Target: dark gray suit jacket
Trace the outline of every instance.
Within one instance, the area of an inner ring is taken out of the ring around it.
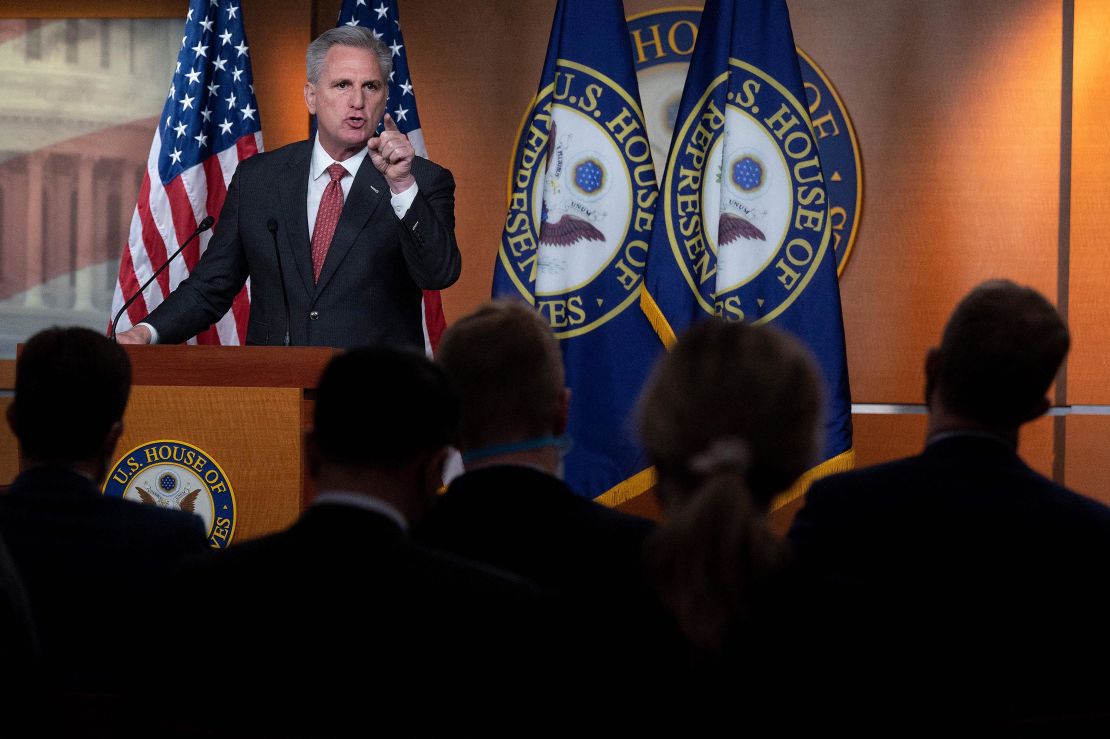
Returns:
[[[207,327],[226,312],[249,275],[251,279],[251,310],[246,343],[281,345],[287,327],[275,242],[289,302],[290,344],[347,347],[374,343],[422,348],[421,289],[446,289],[460,274],[461,260],[454,235],[454,181],[449,171],[418,156],[411,167],[420,191],[403,219],[398,220],[391,206],[389,186],[369,159],[360,168],[348,196],[318,283],[314,282],[306,208],[308,179],[313,143],[311,139],[257,155],[240,163],[230,185],[217,225],[207,250],[185,281],[145,319],[158,331],[160,343],[181,343]],[[269,229],[271,222],[277,227],[275,237]]]
[[[135,625],[152,617],[147,598],[157,582],[186,557],[207,551],[203,521],[197,516],[104,496],[87,478],[62,467],[42,467],[24,471],[14,481],[8,493],[0,496],[0,532],[25,585],[47,668],[64,685],[86,691],[112,689],[111,679],[133,679],[123,675]]]

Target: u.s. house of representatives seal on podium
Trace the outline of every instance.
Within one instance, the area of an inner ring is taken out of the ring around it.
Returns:
[[[235,525],[235,500],[230,482],[219,464],[201,449],[184,442],[172,440],[159,440],[146,443],[133,449],[118,460],[109,473],[103,488],[105,495],[197,514],[203,519],[211,548],[224,548],[232,541]]]

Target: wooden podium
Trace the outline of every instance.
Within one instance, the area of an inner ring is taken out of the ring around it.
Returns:
[[[306,347],[233,347],[176,345],[172,346],[125,346],[133,366],[133,388],[124,418],[125,429],[112,461],[120,459],[132,449],[160,440],[181,442],[199,448],[220,466],[231,486],[235,501],[234,544],[285,528],[295,520],[309,499],[303,449],[303,433],[311,420],[314,391],[323,368],[335,354],[334,349]]]

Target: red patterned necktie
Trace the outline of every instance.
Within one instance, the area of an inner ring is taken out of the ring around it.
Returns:
[[[349,173],[341,164],[335,163],[326,168],[331,180],[325,188],[319,206],[311,243],[311,248],[314,278],[318,282],[326,256],[331,244],[343,207],[343,192],[339,181]]]

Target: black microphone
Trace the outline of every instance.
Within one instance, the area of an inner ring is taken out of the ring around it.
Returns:
[[[277,240],[278,222],[272,218],[267,221],[267,228],[270,232],[272,237],[279,274],[279,281],[281,285],[286,321],[283,345],[290,346],[290,311],[287,290],[284,280],[283,266]]]
[[[114,317],[111,328],[110,339],[115,341],[118,322],[125,311],[143,292],[187,246],[202,233],[210,229],[215,222],[215,218],[210,215],[204,218],[195,230],[185,241],[151,276],[124,304]]]

